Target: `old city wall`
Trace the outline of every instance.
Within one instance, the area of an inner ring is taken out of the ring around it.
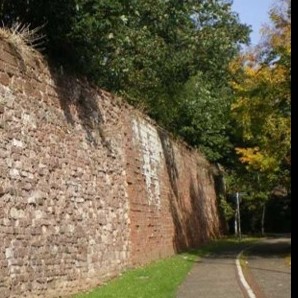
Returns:
[[[0,297],[57,297],[95,286],[126,269],[168,256],[188,248],[195,247],[220,234],[220,225],[211,167],[206,160],[195,151],[178,141],[173,141],[167,133],[158,127],[149,119],[112,95],[92,85],[85,80],[63,75],[61,70],[53,69],[40,55],[17,49],[5,41],[0,39],[0,247]]]

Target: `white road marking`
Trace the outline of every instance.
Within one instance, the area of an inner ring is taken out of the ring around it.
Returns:
[[[243,272],[240,263],[240,258],[244,250],[243,250],[237,255],[236,260],[236,265],[238,274],[241,282],[243,286],[247,292],[249,298],[256,298],[256,296],[255,294],[247,282],[243,274]]]

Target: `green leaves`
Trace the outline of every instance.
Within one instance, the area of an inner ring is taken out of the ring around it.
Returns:
[[[9,23],[17,19],[37,26],[47,23],[44,29],[48,39],[47,52],[53,59],[77,71],[86,75],[101,87],[123,96],[131,103],[142,108],[161,125],[181,136],[192,145],[203,150],[211,160],[224,159],[229,151],[228,129],[229,125],[229,108],[231,91],[228,85],[229,78],[228,64],[238,51],[239,44],[248,41],[249,28],[239,22],[238,16],[231,11],[231,2],[221,0],[216,1],[138,0],[57,0],[31,1],[16,0],[4,2],[0,9],[0,16]]]
[[[201,73],[199,73],[187,82],[177,98],[177,111],[172,121],[172,126],[174,126],[178,134],[182,136],[189,143],[194,146],[199,148],[210,160],[215,161],[222,160],[228,153],[230,149],[230,144],[228,135],[229,125],[229,120],[230,102],[228,89],[218,87],[206,76]]]

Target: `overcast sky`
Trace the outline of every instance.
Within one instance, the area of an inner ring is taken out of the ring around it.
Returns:
[[[260,39],[260,35],[259,31],[263,24],[267,23],[268,25],[269,21],[268,12],[272,5],[276,1],[272,0],[233,0],[233,10],[237,12],[239,15],[241,22],[252,26],[253,31],[250,36],[251,38],[251,45],[256,45]]]

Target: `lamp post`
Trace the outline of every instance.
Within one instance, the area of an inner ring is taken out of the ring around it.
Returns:
[[[236,203],[235,218],[234,224],[235,234],[236,235],[239,237],[239,241],[240,241],[242,237],[241,232],[241,223],[240,208],[241,196],[247,193],[243,192],[237,192],[233,195],[234,201]]]
[[[241,241],[241,225],[240,210],[240,203],[239,192],[237,192],[236,195],[237,211],[237,220],[238,224],[237,225],[238,229],[238,233],[239,241]]]

